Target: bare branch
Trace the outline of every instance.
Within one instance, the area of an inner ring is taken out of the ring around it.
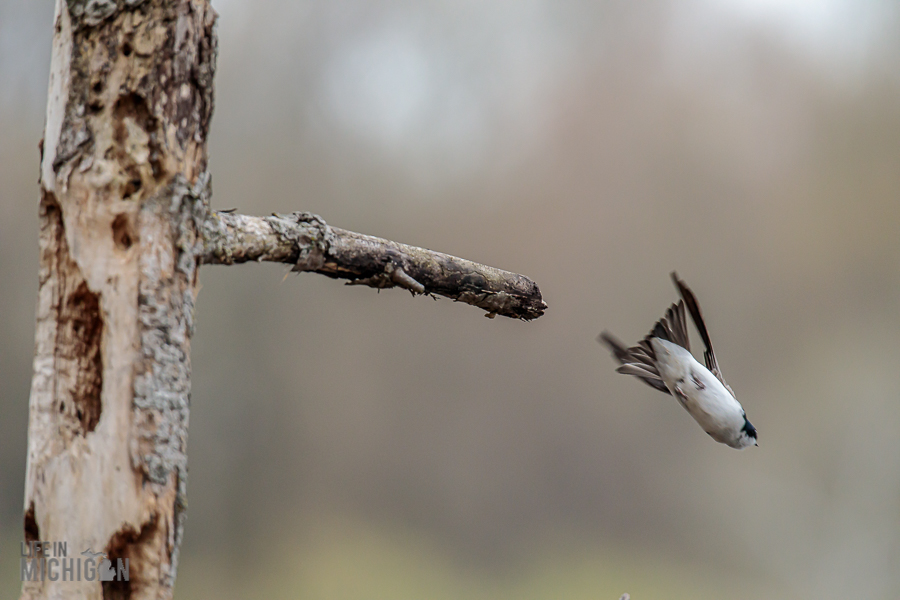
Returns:
[[[527,277],[445,254],[328,226],[319,216],[303,212],[263,217],[218,212],[210,214],[202,227],[203,243],[200,259],[203,264],[232,264],[253,261],[268,261],[292,264],[294,271],[310,271],[336,278],[347,279],[349,284],[380,288],[401,287],[415,294],[440,295],[485,309],[490,317],[500,315],[528,320],[540,317],[546,308],[537,285]]]

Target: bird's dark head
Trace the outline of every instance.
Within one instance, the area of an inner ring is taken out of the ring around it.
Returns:
[[[758,446],[757,435],[757,430],[744,415],[744,424],[741,430],[741,437],[744,447],[753,446]]]

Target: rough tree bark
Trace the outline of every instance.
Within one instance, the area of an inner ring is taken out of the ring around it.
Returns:
[[[171,596],[186,504],[186,450],[190,380],[190,342],[197,275],[198,224],[204,209],[192,188],[207,168],[206,139],[213,107],[213,76],[216,54],[215,15],[207,1],[59,0],[56,7],[49,94],[41,163],[40,266],[34,371],[31,395],[25,501],[25,540],[67,542],[75,556],[87,548],[130,561],[128,582],[50,581],[24,582],[22,598],[103,597],[163,598]]]
[[[294,265],[293,271],[312,271],[334,278],[348,279],[348,285],[366,285],[377,288],[401,287],[415,294],[440,295],[484,309],[491,318],[498,314],[529,321],[542,315],[546,308],[537,285],[527,277],[445,254],[328,226],[320,217],[307,213],[276,215],[264,218],[218,212],[210,214],[203,223],[200,259],[203,264],[232,264],[253,261],[276,261]]]
[[[199,265],[269,260],[378,288],[398,286],[415,293],[443,295],[501,315],[531,320],[545,309],[538,287],[525,277],[439,253],[329,227],[318,217],[304,213],[259,218],[210,211],[206,143],[213,106],[213,79],[216,55],[215,14],[206,0],[57,0],[46,125],[42,144],[39,248],[40,262],[34,370],[30,402],[24,528],[25,542],[66,541],[71,557],[87,549],[129,560],[129,581],[24,581],[21,598],[171,598],[186,510],[187,438],[190,389],[190,344]]]

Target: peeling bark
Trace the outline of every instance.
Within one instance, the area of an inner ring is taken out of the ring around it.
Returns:
[[[26,581],[21,598],[171,598],[185,507],[191,334],[197,282],[198,230],[207,200],[192,192],[197,181],[206,183],[206,139],[213,106],[212,79],[216,61],[215,14],[204,0],[57,1],[50,84],[41,169],[40,271],[33,384],[31,396],[25,502],[25,540],[67,542],[72,557],[87,549],[129,559],[130,581]]]

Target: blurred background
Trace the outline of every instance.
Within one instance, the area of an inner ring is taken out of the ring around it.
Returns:
[[[213,0],[220,15],[216,107],[209,149],[216,207],[257,214],[309,209],[336,226],[427,247],[531,276],[540,286],[550,310],[534,323],[489,319],[470,306],[352,287],[310,273],[287,278],[281,264],[203,268],[194,342],[188,519],[176,591],[177,598],[616,598],[627,590],[634,600],[721,598],[900,598],[900,40],[900,8],[895,2],[851,0],[523,1],[383,1]],[[52,2],[0,2],[0,596],[16,596],[37,274],[38,141],[42,134],[52,29]],[[694,288],[704,309],[723,371],[760,433],[760,447],[740,453],[711,441],[672,399],[614,371],[614,362],[594,338],[605,327],[630,343],[644,335],[677,295],[668,277],[673,268]]]

